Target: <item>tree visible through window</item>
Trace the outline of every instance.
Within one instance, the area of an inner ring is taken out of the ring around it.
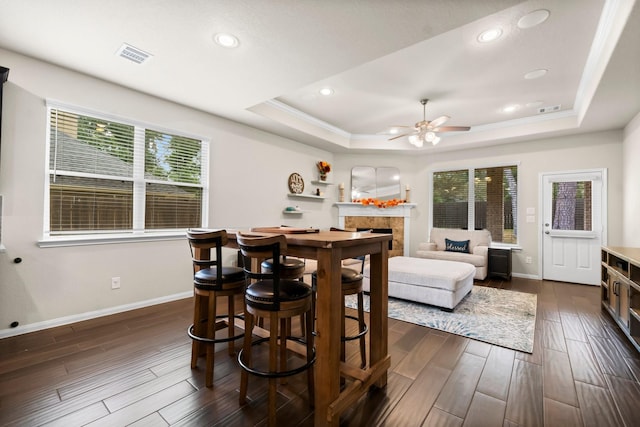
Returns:
[[[517,243],[517,165],[486,168],[476,168],[450,171],[434,172],[433,177],[432,222],[434,227],[472,229],[488,229],[491,233],[493,241],[511,244]]]
[[[433,192],[432,215],[434,227],[449,228],[468,228],[469,184],[469,170],[457,170],[453,171],[437,172],[433,174]]]
[[[91,234],[117,231],[122,232],[198,227],[202,225],[202,206],[206,180],[202,162],[204,142],[200,140],[149,129],[139,125],[113,121],[50,107],[49,168],[49,234]]]
[[[552,189],[553,206],[552,219],[552,229],[557,230],[571,230],[592,231],[591,202],[591,181],[571,181],[569,182],[554,182]]]

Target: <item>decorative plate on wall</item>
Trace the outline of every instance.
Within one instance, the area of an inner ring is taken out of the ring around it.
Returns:
[[[293,173],[289,176],[288,181],[288,185],[290,192],[296,194],[300,194],[303,192],[304,188],[304,181],[301,175],[297,173]]]

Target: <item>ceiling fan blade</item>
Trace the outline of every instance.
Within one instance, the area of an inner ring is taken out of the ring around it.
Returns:
[[[444,126],[432,129],[433,132],[443,132],[462,131],[466,131],[470,130],[470,126]]]
[[[443,115],[431,121],[428,126],[432,129],[440,126],[450,119],[450,117],[445,115]]]
[[[413,134],[414,133],[404,133],[406,134],[401,134],[388,139],[388,141],[390,141],[406,136]]]

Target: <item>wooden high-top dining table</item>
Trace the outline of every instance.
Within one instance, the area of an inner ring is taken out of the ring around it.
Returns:
[[[315,380],[315,426],[338,426],[341,413],[352,405],[373,386],[386,387],[390,358],[388,351],[388,246],[393,235],[363,232],[296,230],[275,228],[271,229],[252,229],[251,234],[283,233],[287,239],[287,255],[317,260],[317,313],[315,342],[316,346]],[[365,370],[342,363],[340,359],[341,339],[341,260],[370,254],[370,308],[369,331],[369,363]],[[230,247],[237,247],[235,230],[227,230]],[[344,389],[341,391],[341,376],[347,378]]]

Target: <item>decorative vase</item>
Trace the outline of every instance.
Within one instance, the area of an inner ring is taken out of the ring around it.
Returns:
[[[327,177],[327,174],[325,173],[320,173],[319,177],[320,179],[320,181],[326,181]]]

